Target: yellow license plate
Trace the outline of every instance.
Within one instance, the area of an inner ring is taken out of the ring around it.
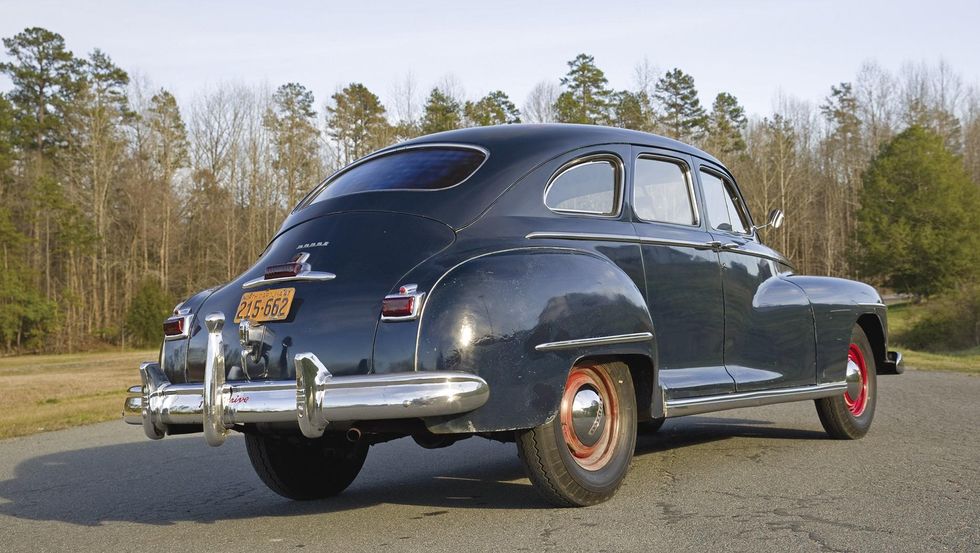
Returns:
[[[274,289],[244,293],[241,298],[234,320],[237,323],[244,319],[254,322],[280,321],[288,317],[295,290],[294,288],[280,288]]]

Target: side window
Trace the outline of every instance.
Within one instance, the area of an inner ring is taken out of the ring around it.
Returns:
[[[686,164],[660,159],[642,157],[636,160],[634,175],[634,193],[633,206],[637,216],[646,221],[651,221],[690,225],[698,225],[697,213],[694,207],[690,177]]]
[[[703,189],[708,220],[712,228],[723,231],[745,234],[749,232],[749,222],[732,183],[709,172],[701,171],[701,181]]]
[[[562,170],[549,184],[545,194],[545,203],[548,208],[554,211],[606,216],[616,215],[619,211],[622,170],[618,160],[607,156],[588,159]]]

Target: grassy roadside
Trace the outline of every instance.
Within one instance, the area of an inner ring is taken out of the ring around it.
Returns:
[[[922,370],[938,370],[980,375],[980,347],[952,352],[928,352],[914,350],[901,345],[901,335],[913,326],[922,312],[921,307],[910,303],[889,306],[888,311],[889,333],[892,338],[891,348],[902,351],[906,367]]]
[[[120,417],[127,387],[139,383],[138,362],[156,358],[157,350],[10,357],[0,359],[0,439],[116,419]]]

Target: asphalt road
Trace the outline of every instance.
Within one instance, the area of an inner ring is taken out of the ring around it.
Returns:
[[[514,446],[474,438],[440,450],[423,450],[407,439],[375,446],[358,480],[342,496],[328,501],[297,504],[268,492],[251,470],[241,438],[233,438],[220,449],[207,448],[201,435],[146,441],[140,429],[115,422],[0,442],[0,551],[284,551],[302,548],[330,551],[719,551],[980,551],[980,377],[910,371],[904,375],[879,378],[880,396],[874,427],[865,439],[852,442],[827,440],[810,402],[751,409],[668,421],[659,434],[641,437],[628,479],[612,502],[586,509],[552,509],[538,499],[521,469]]]

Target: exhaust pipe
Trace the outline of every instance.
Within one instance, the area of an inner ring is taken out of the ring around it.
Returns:
[[[362,433],[360,429],[356,427],[351,427],[346,433],[346,438],[349,442],[354,443],[358,442],[362,438]]]

